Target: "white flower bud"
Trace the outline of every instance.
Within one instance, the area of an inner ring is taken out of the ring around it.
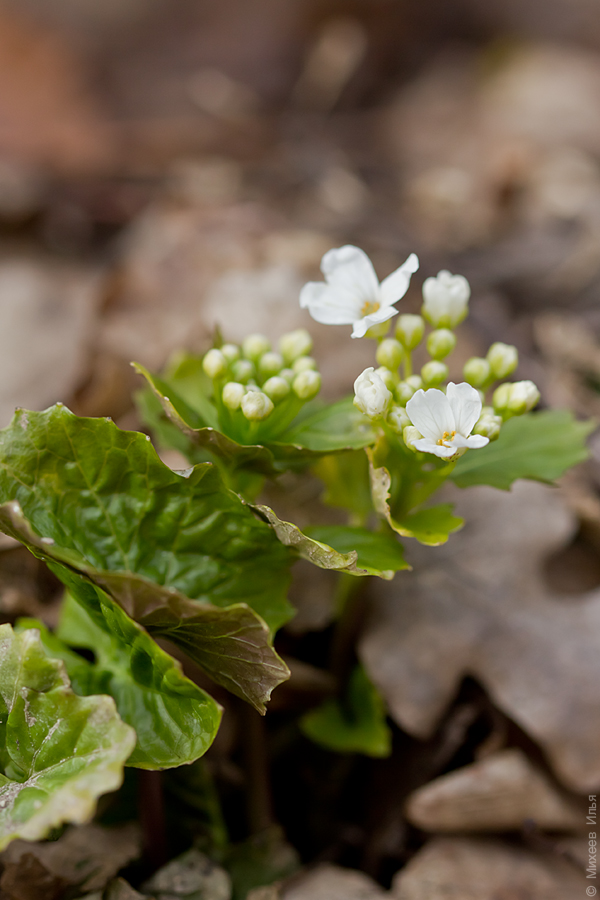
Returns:
[[[401,434],[404,428],[411,425],[411,421],[405,409],[400,406],[394,405],[388,413],[387,422],[395,433]]]
[[[418,375],[415,374],[410,376],[406,379],[406,383],[413,387],[415,391],[420,389],[423,387],[423,383],[422,378]]]
[[[215,379],[225,374],[227,370],[227,360],[221,351],[213,348],[214,349],[209,350],[204,357],[202,365],[204,371],[210,378]]]
[[[448,366],[442,362],[434,359],[425,364],[421,369],[421,375],[424,385],[428,387],[439,385],[446,381],[449,375]]]
[[[244,415],[249,421],[259,421],[264,419],[270,415],[274,408],[273,402],[266,394],[261,391],[252,390],[246,393],[242,399],[241,404],[241,408]]]
[[[280,340],[279,345],[280,352],[284,360],[286,365],[291,365],[298,357],[310,354],[313,346],[313,341],[311,336],[306,329],[299,329],[283,335]]]
[[[296,373],[290,368],[284,368],[278,373],[279,377],[284,378],[291,386],[291,384],[296,376]]]
[[[498,379],[506,378],[509,375],[517,368],[518,362],[518,352],[516,347],[499,342],[497,342],[490,347],[487,354],[487,359],[490,365],[493,376]]]
[[[473,429],[473,434],[477,434],[489,438],[490,441],[494,441],[498,438],[502,424],[502,417],[488,413],[483,412]]]
[[[403,439],[407,447],[412,450],[416,452],[416,448],[414,447],[414,443],[419,440],[420,440],[424,437],[415,426],[409,425],[403,429]]]
[[[390,322],[389,320],[385,320],[385,321],[372,325],[366,332],[364,336],[371,339],[379,339],[384,338],[387,334],[389,330]]]
[[[531,410],[538,402],[540,398],[540,393],[536,385],[530,380],[517,382],[512,384],[508,401],[507,406],[509,412],[516,415],[520,415]]]
[[[402,360],[404,353],[403,348],[398,340],[391,338],[387,338],[380,343],[377,349],[376,358],[379,365],[385,367],[390,370],[397,370]]]
[[[393,399],[392,394],[380,376],[375,372],[373,367],[369,367],[362,372],[354,382],[354,389],[355,393],[354,404],[360,411],[371,418],[378,418],[385,415]]]
[[[433,360],[442,360],[452,352],[456,344],[456,337],[453,332],[445,328],[434,330],[429,334],[426,342],[428,352]]]
[[[423,316],[436,328],[454,328],[466,317],[467,313],[470,294],[470,287],[467,279],[460,275],[453,275],[445,270],[441,270],[435,278],[431,277],[425,280],[423,287]]]
[[[229,382],[224,385],[222,393],[222,400],[224,404],[228,409],[233,410],[239,409],[242,399],[246,393],[246,388],[243,384],[236,382]]]
[[[308,370],[316,370],[317,366],[316,362],[312,357],[308,356],[301,356],[295,360],[293,364],[292,369],[295,374]]]
[[[505,383],[498,386],[495,390],[492,398],[494,411],[497,413],[505,412],[508,408],[508,404],[510,400],[512,385],[511,383]]]
[[[321,377],[320,373],[311,369],[307,369],[297,374],[292,384],[292,388],[295,394],[301,399],[306,401],[314,398],[319,393],[321,386]]]
[[[220,348],[228,363],[230,364],[240,358],[240,348],[236,345],[232,343],[226,343]]]
[[[416,348],[423,338],[425,327],[425,323],[422,317],[418,315],[404,314],[399,316],[396,326],[396,336],[398,340],[404,348],[410,351]]]
[[[235,381],[246,384],[255,376],[255,367],[253,363],[248,360],[240,359],[233,363],[231,367],[231,371]]]
[[[393,374],[389,369],[384,366],[381,366],[374,371],[378,374],[390,392],[394,392],[396,381]]]
[[[417,389],[406,381],[402,381],[395,387],[395,395],[400,405],[405,406],[408,401],[413,396]]]
[[[466,362],[463,369],[463,376],[466,382],[475,388],[479,388],[487,382],[491,376],[491,369],[490,364],[487,359],[477,357],[473,357]]]
[[[276,352],[269,351],[260,358],[258,362],[258,372],[262,378],[269,378],[276,375],[280,372],[284,365],[282,356]]]
[[[291,389],[288,381],[280,376],[273,376],[266,381],[263,385],[262,390],[275,404],[279,402],[289,395]]]
[[[265,353],[271,349],[271,345],[269,341],[264,335],[258,334],[253,334],[246,337],[242,344],[242,350],[245,357],[253,362],[255,362]]]

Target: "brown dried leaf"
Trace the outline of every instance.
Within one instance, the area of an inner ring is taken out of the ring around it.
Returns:
[[[361,872],[342,868],[328,864],[322,864],[301,877],[281,893],[282,900],[382,900],[389,895],[366,875]]]

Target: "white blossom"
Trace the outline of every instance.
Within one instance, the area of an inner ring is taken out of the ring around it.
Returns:
[[[354,404],[360,411],[371,418],[377,418],[385,415],[393,398],[392,394],[379,374],[372,367],[368,367],[359,375],[354,384],[355,397]]]
[[[423,314],[435,328],[454,328],[465,318],[470,294],[470,287],[467,279],[460,275],[452,275],[448,270],[441,270],[436,277],[430,277],[425,280],[422,290],[424,302],[423,307]]]
[[[330,250],[322,257],[321,268],[326,282],[309,282],[302,289],[300,296],[301,308],[307,308],[314,319],[322,324],[353,324],[352,338],[363,337],[372,326],[385,322],[398,312],[393,305],[402,298],[408,289],[411,275],[418,270],[419,263],[415,254],[411,254],[403,264],[380,283],[369,258],[360,248],[350,245]]]
[[[446,395],[438,389],[418,390],[406,404],[406,410],[413,424],[424,437],[412,443],[415,449],[447,459],[461,455],[469,448],[481,448],[490,441],[486,436],[470,434],[481,415],[482,402],[478,391],[465,382],[457,385],[449,382]]]

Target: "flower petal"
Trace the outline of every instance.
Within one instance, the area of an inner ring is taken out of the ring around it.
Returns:
[[[346,298],[343,294],[328,285],[321,282],[308,282],[302,289],[300,295],[300,306],[308,309],[313,319],[323,324],[352,324],[359,314],[358,304],[344,302]]]
[[[435,389],[424,391],[420,388],[406,404],[406,410],[412,422],[424,437],[435,443],[442,438],[444,432],[452,433],[455,429],[455,419],[450,405],[444,393]]]
[[[452,447],[447,447],[433,442],[426,439],[419,439],[413,443],[413,447],[422,452],[432,453],[441,458],[448,458],[454,456],[456,452],[456,448]]]
[[[489,438],[481,435],[470,435],[466,440],[466,446],[471,449],[477,449],[481,448],[485,446],[489,443]]]
[[[382,306],[386,307],[396,302],[404,296],[409,287],[411,275],[417,271],[419,267],[419,259],[413,252],[401,266],[382,281],[380,286],[381,302]]]
[[[453,413],[457,432],[464,437],[469,436],[481,414],[482,402],[478,391],[466,382],[455,384],[450,382],[447,387],[447,398]]]
[[[354,328],[351,337],[356,338],[364,337],[369,328],[374,325],[379,324],[387,320],[396,315],[397,311],[394,307],[382,308],[378,311],[358,319],[354,323]]]
[[[358,300],[360,308],[365,302],[380,302],[380,294],[379,283],[372,264],[367,255],[361,249],[351,245],[346,245],[340,248],[330,250],[323,257],[321,263],[321,269],[329,285]]]

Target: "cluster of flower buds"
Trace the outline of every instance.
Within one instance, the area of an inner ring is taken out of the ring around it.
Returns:
[[[244,339],[241,346],[231,343],[226,343],[207,352],[203,360],[203,371],[213,380],[215,396],[231,413],[239,410],[247,420],[257,422],[268,418],[276,406],[286,403],[302,403],[314,398],[320,391],[321,377],[314,359],[309,355],[312,349],[312,338],[304,328],[283,335],[279,343],[279,352],[273,351],[269,340],[263,335],[253,334]]]

